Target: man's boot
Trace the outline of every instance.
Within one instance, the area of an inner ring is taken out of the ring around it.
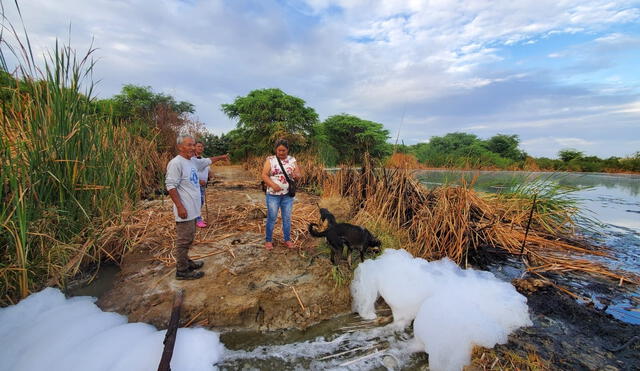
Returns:
[[[204,272],[200,271],[194,271],[189,270],[185,271],[176,271],[176,279],[179,280],[193,280],[201,278],[204,276]]]
[[[194,261],[190,259],[188,261],[188,269],[192,271],[193,270],[200,269],[203,265],[204,264],[203,261]]]

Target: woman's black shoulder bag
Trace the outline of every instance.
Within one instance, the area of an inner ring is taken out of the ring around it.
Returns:
[[[290,179],[281,162],[279,158],[276,155],[276,159],[277,159],[283,173],[289,185],[287,195],[291,197],[295,197],[296,191],[296,184],[294,180]]]

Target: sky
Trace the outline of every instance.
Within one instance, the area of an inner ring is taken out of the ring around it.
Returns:
[[[485,139],[497,134],[518,134],[523,149],[532,156],[556,157],[560,149],[571,148],[602,157],[631,155],[640,148],[640,0],[627,1],[551,0],[434,1],[298,0],[90,0],[32,0],[20,2],[22,16],[34,50],[38,56],[53,48],[57,38],[83,53],[93,44],[97,63],[92,78],[97,82],[96,97],[106,98],[118,93],[124,84],[142,85],[195,104],[196,116],[215,134],[227,132],[237,125],[220,111],[220,106],[255,89],[277,88],[302,99],[319,114],[321,121],[335,114],[346,113],[383,124],[391,132],[392,139],[410,145],[452,132],[468,132]],[[3,1],[5,16],[15,25],[21,25],[12,1]]]

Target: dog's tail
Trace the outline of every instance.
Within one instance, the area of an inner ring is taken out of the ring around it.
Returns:
[[[311,235],[315,237],[326,237],[326,230],[324,231],[317,231],[313,228],[315,227],[319,226],[318,225],[314,223],[310,223],[308,227],[308,230]]]

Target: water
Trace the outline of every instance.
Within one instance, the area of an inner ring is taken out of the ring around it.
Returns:
[[[506,191],[515,184],[536,181],[550,182],[578,189],[571,194],[577,201],[583,215],[597,221],[597,231],[582,230],[584,234],[598,243],[608,246],[611,250],[611,258],[593,257],[614,270],[624,270],[640,275],[640,175],[591,173],[587,174],[575,173],[468,171],[435,171],[420,171],[417,176],[428,188],[446,184],[460,184],[463,178],[467,183],[474,181],[474,189],[485,192],[498,193]],[[603,300],[602,293],[594,291],[589,283],[575,279],[569,284],[591,299],[600,307],[608,306],[607,312],[619,319],[629,323],[640,324],[640,290],[621,292]]]
[[[427,362],[427,355],[423,352],[419,352],[410,330],[398,330],[389,324],[391,311],[383,305],[376,309],[379,320],[366,321],[354,314],[342,315],[303,330],[287,330],[269,333],[253,332],[237,332],[222,334],[221,339],[227,349],[222,362],[218,365],[221,370],[348,370],[362,370],[423,369]]]
[[[112,288],[117,275],[120,269],[117,265],[111,264],[101,265],[95,275],[88,274],[83,278],[71,283],[66,289],[64,293],[68,296],[87,296],[100,297]]]

